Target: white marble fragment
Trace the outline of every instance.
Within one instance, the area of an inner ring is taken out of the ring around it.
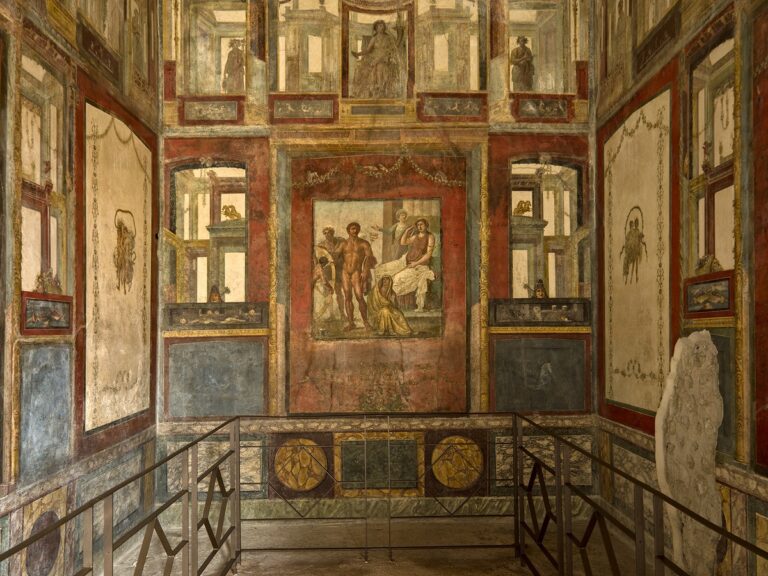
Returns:
[[[719,391],[717,351],[708,331],[699,331],[678,340],[655,421],[656,462],[659,485],[662,492],[720,527],[722,517],[721,498],[715,479],[715,459],[718,430],[723,418],[723,401]],[[669,516],[675,562],[692,576],[710,576],[716,573],[716,552],[719,536],[671,507],[665,506]]]

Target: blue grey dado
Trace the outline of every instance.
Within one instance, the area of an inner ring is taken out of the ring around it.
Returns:
[[[72,408],[71,379],[72,354],[69,345],[31,346],[22,347],[21,356],[21,381],[20,484],[27,484],[46,478],[66,464],[70,455],[71,424],[70,417]]]
[[[585,341],[580,339],[548,338],[514,338],[497,340],[493,343],[495,407],[496,411],[544,411],[585,411]]]
[[[228,339],[207,341],[173,343],[169,345],[169,356],[168,381],[170,385],[169,400],[171,417],[197,417],[230,416],[242,414],[261,414],[264,410],[264,392],[266,351],[263,340],[251,340]]]

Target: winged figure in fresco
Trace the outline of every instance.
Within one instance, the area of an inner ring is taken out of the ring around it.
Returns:
[[[622,264],[623,276],[625,284],[634,282],[637,283],[639,278],[638,270],[644,253],[647,259],[648,253],[643,230],[644,226],[643,213],[639,206],[634,206],[628,213],[625,223],[625,241],[620,252],[619,256],[623,258]]]

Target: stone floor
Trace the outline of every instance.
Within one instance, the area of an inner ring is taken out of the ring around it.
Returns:
[[[531,574],[514,556],[511,548],[396,549],[390,554],[388,550],[375,548],[391,541],[395,546],[472,545],[510,544],[513,539],[513,526],[510,518],[403,520],[390,524],[385,521],[357,521],[331,520],[292,522],[260,522],[244,526],[243,548],[258,548],[364,546],[367,533],[369,550],[367,561],[363,550],[244,551],[236,573],[247,576],[423,576],[514,576]],[[140,541],[137,537],[115,563],[115,576],[133,575]],[[158,542],[153,542],[150,557],[143,573],[149,575],[163,575],[165,560]],[[599,537],[592,546],[598,553],[593,555],[592,573],[597,574],[611,574],[605,556],[599,552]],[[622,564],[622,574],[633,574],[631,552],[627,544],[618,544],[617,554]],[[542,574],[555,574],[529,541],[528,551]],[[204,574],[219,574],[222,563],[218,557],[208,567]],[[200,530],[200,559],[207,555],[204,533]],[[180,554],[172,570],[173,576],[182,574]],[[585,574],[575,552],[574,556],[575,574]],[[179,541],[179,534],[169,534],[172,544]],[[547,542],[554,551],[554,531]]]

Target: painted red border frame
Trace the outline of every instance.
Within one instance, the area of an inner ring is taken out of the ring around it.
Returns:
[[[105,88],[90,78],[83,69],[78,68],[78,89],[76,105],[75,156],[75,302],[74,315],[75,337],[75,442],[77,455],[91,454],[122,441],[154,424],[156,399],[157,325],[158,279],[157,237],[159,218],[157,152],[157,135],[113,98]],[[152,209],[151,269],[150,310],[150,389],[149,407],[142,411],[89,432],[85,432],[85,344],[86,340],[85,309],[85,275],[86,271],[85,220],[85,164],[86,142],[85,109],[86,101],[100,108],[126,123],[151,151],[153,162],[151,201]]]
[[[268,96],[269,108],[269,116],[271,124],[332,124],[338,122],[339,118],[339,102],[337,93],[327,94],[305,94],[295,93],[291,94],[283,93],[273,93]],[[315,118],[311,117],[301,118],[275,118],[274,113],[274,103],[277,101],[300,101],[303,100],[333,100],[333,114],[331,118]]]
[[[420,121],[425,122],[486,122],[488,117],[487,94],[483,93],[439,92],[419,92],[417,104],[417,116]],[[470,116],[433,116],[424,114],[425,97],[450,98],[481,100],[481,111],[480,115]]]
[[[756,468],[762,473],[768,475],[768,353],[757,348],[768,341],[768,117],[765,113],[768,102],[768,70],[763,69],[761,73],[754,78],[753,89],[753,136],[752,149],[754,156],[754,290],[754,307],[755,417],[754,449]],[[753,38],[768,38],[768,6],[765,7],[755,15],[752,31]],[[756,66],[768,59],[768,42],[754,42],[753,51],[753,61]]]
[[[575,333],[571,334],[559,333],[521,333],[517,334],[491,334],[489,344],[490,366],[494,367],[495,353],[495,342],[503,340],[520,339],[538,339],[545,340],[556,339],[583,340],[585,344],[584,395],[584,409],[572,411],[533,411],[528,413],[547,415],[585,414],[592,412],[592,339],[591,334]],[[490,381],[490,400],[491,412],[496,412],[496,392],[495,372],[491,368]]]
[[[68,335],[72,333],[72,328],[74,324],[73,298],[67,295],[22,291],[21,300],[20,333],[24,335]],[[26,328],[25,322],[26,322],[27,305],[29,300],[34,300],[69,303],[70,309],[70,320],[68,328]]]
[[[735,275],[733,270],[728,270],[695,277],[689,278],[684,281],[683,292],[683,298],[684,304],[683,309],[685,318],[733,317],[735,312],[734,308],[735,294],[734,296],[735,281],[734,283]],[[688,312],[688,287],[700,284],[707,284],[719,280],[728,280],[729,284],[729,298],[728,309],[702,311],[696,312]]]
[[[679,258],[681,249],[678,223],[680,222],[680,137],[681,133],[680,110],[680,92],[678,84],[679,61],[676,55],[661,71],[638,90],[634,96],[611,118],[600,127],[597,134],[596,228],[598,253],[598,285],[602,296],[605,283],[604,209],[604,150],[606,142],[634,112],[666,90],[670,89],[670,141],[669,256],[670,355],[681,328],[681,274]],[[608,402],[605,396],[605,351],[606,345],[604,333],[605,299],[601,296],[595,308],[598,330],[597,344],[598,360],[598,382],[599,414],[604,417],[653,435],[655,431],[655,419],[653,415]]]
[[[268,413],[269,366],[268,358],[269,352],[269,338],[265,336],[224,336],[222,337],[166,338],[163,343],[164,356],[165,360],[163,370],[164,375],[163,394],[163,419],[169,422],[219,420],[232,417],[221,415],[182,417],[172,416],[169,409],[170,387],[169,369],[170,347],[175,344],[188,343],[231,341],[262,341],[264,348],[264,356],[263,369],[264,373],[263,386],[263,415]]]
[[[170,102],[175,100],[177,96],[176,90],[177,68],[177,61],[173,60],[165,60],[163,64],[163,102]]]
[[[164,197],[167,207],[170,201],[170,175],[173,168],[186,164],[203,163],[203,158],[215,161],[233,161],[245,164],[248,178],[248,268],[249,272],[246,290],[246,300],[250,302],[268,302],[270,292],[269,265],[255,267],[255,261],[269,262],[270,252],[268,232],[270,211],[269,192],[270,179],[269,172],[270,155],[268,138],[167,138],[164,143]],[[165,210],[163,226],[170,229],[170,210]]]
[[[244,123],[245,111],[245,96],[220,95],[222,96],[182,96],[178,98],[178,116],[180,125],[193,126],[226,125],[240,125]],[[188,102],[237,102],[237,116],[235,120],[189,120],[186,118],[185,105]]]

